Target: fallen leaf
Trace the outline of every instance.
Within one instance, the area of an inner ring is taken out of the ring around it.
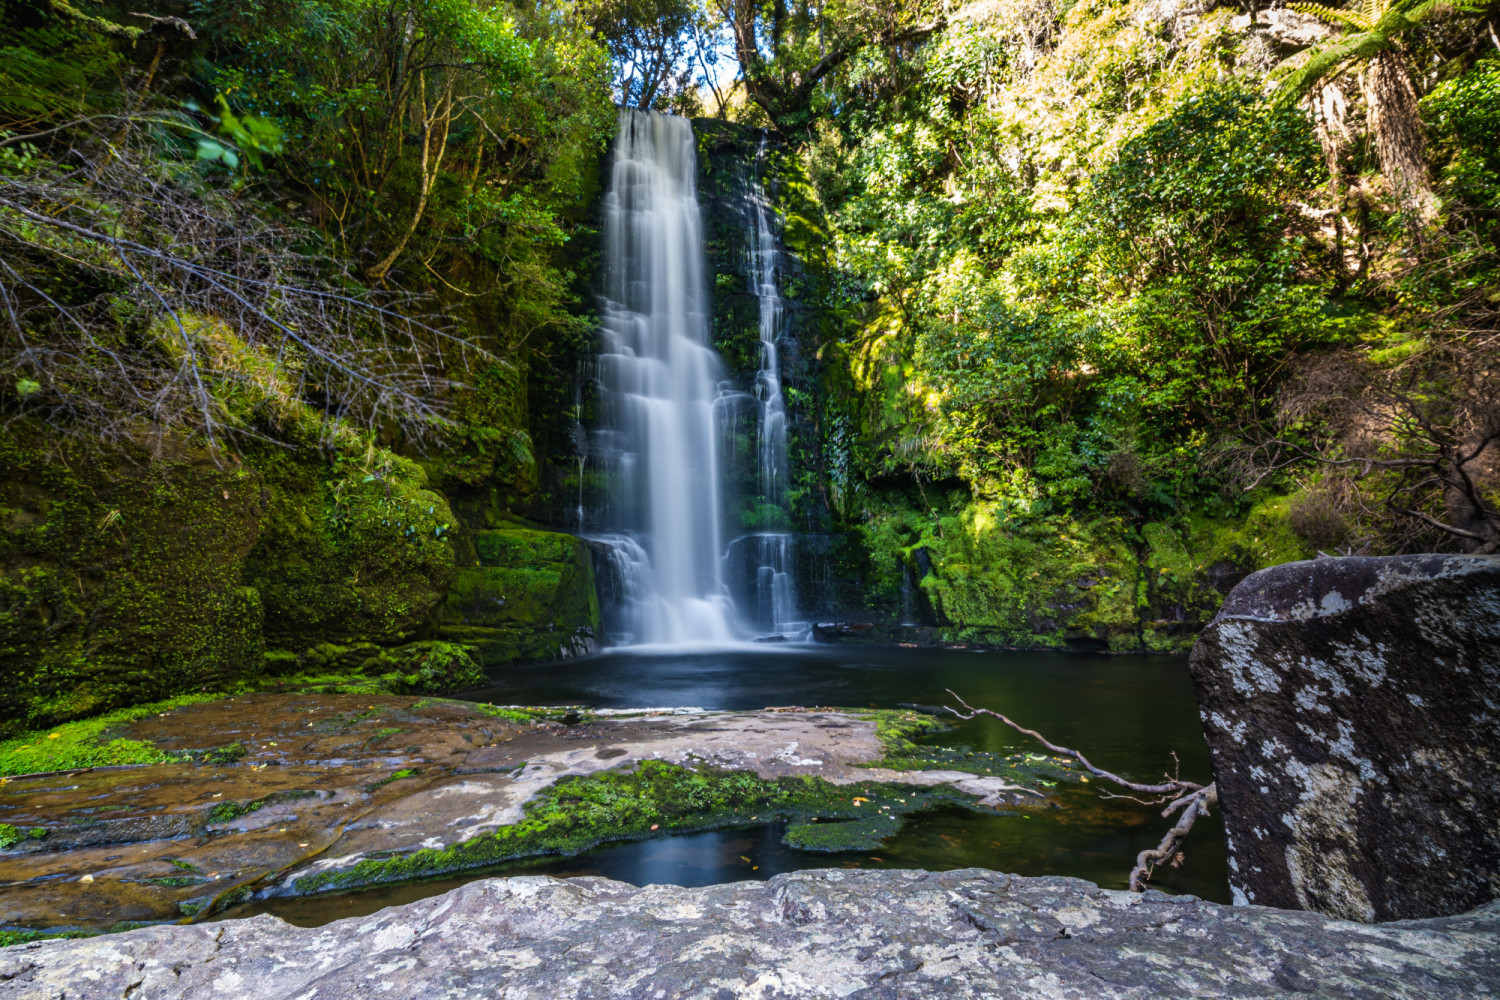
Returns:
[[[57,733],[49,734],[49,739],[58,739],[61,735]]]
[[[740,856],[740,860],[748,864],[752,863],[751,859],[746,856]]]
[[[94,881],[93,875],[89,874],[85,874],[78,880],[81,882],[88,882],[90,883]]]

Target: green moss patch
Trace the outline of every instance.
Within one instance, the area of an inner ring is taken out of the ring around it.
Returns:
[[[147,742],[111,737],[111,731],[138,719],[187,705],[216,700],[220,695],[185,695],[174,699],[123,709],[83,721],[66,723],[47,730],[32,731],[0,743],[0,776],[6,776],[89,767],[135,764],[151,764],[192,758],[188,755],[168,753]]]
[[[393,782],[418,776],[421,772],[420,769],[410,768],[403,768],[392,773],[377,781],[365,786],[365,792],[372,792]]]
[[[40,941],[54,939],[75,939],[96,936],[101,932],[93,931],[80,931],[74,930],[55,932],[28,930],[0,930],[0,948]],[[110,927],[110,932],[116,929]]]
[[[933,746],[914,743],[913,739],[926,734],[946,731],[952,727],[946,720],[914,711],[890,711],[868,712],[845,710],[848,714],[875,720],[883,752],[883,758],[866,766],[908,771],[929,770],[962,771],[979,775],[999,777],[1008,783],[1049,788],[1063,781],[1089,780],[1071,759],[1024,751],[1005,754],[974,750],[966,746]]]
[[[273,793],[259,799],[242,802],[226,802],[216,805],[209,813],[208,822],[221,825],[230,823],[239,818],[253,813],[267,806],[284,802],[313,797],[319,793],[309,790],[292,790]]]
[[[804,850],[822,852],[862,851],[876,849],[887,838],[897,833],[902,825],[902,816],[878,811],[867,817],[844,820],[824,820],[799,822],[789,825],[783,839],[789,846]]]
[[[875,720],[877,737],[884,752],[882,761],[874,763],[870,766],[892,766],[886,761],[899,761],[917,753],[920,749],[912,741],[915,737],[952,728],[949,724],[937,717],[911,710],[886,710],[870,712],[851,709],[846,711],[852,716]]]
[[[141,883],[166,888],[184,888],[210,883],[210,879],[198,876],[166,876],[139,880]]]
[[[842,787],[814,777],[761,778],[754,773],[682,766],[647,760],[631,771],[607,772],[563,779],[527,804],[522,821],[445,849],[425,849],[401,856],[367,858],[348,869],[308,875],[295,881],[297,892],[310,893],[405,881],[487,866],[527,856],[580,853],[606,842],[744,825],[779,818],[804,824],[827,819],[886,825],[882,815],[899,816],[945,803],[973,807],[975,798],[946,787],[921,788],[875,781]],[[863,843],[876,836],[879,825],[868,825]]]
[[[26,829],[21,829],[9,824],[0,824],[0,850],[8,849],[16,844],[28,839],[41,840],[46,838],[47,832],[45,828],[38,827]]]

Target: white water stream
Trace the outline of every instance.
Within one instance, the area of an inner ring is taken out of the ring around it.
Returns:
[[[760,365],[754,390],[759,412],[757,441],[760,490],[765,502],[786,514],[788,470],[787,417],[780,375],[779,341],[783,332],[784,308],[777,277],[781,261],[780,247],[771,226],[772,210],[758,177],[746,179],[746,195],[754,220],[751,245],[753,289],[759,304]],[[756,621],[769,624],[777,635],[797,624],[791,565],[792,536],[789,532],[763,531],[753,536],[757,548],[756,591],[757,596]],[[766,141],[762,138],[756,163],[765,162]]]
[[[606,289],[602,304],[603,345],[598,364],[605,414],[599,452],[611,479],[610,509],[604,513],[611,559],[624,586],[622,615],[634,643],[672,644],[732,641],[732,608],[721,576],[720,487],[715,408],[723,375],[722,365],[707,341],[708,299],[703,274],[704,248],[695,181],[695,140],[689,121],[676,117],[624,110],[604,209]]]
[[[595,517],[611,583],[616,643],[660,645],[723,643],[770,629],[778,633],[795,615],[790,569],[791,534],[761,531],[723,543],[725,463],[718,446],[725,421],[747,394],[733,390],[708,337],[711,304],[704,275],[705,251],[696,188],[696,144],[690,121],[676,117],[623,110],[604,211],[606,280],[601,304],[603,344],[597,367],[604,414],[587,452],[609,484],[607,506]],[[780,256],[771,226],[771,210],[756,178],[746,178],[745,194],[753,222],[751,249],[752,292],[759,302],[761,359],[754,390],[759,488],[765,501],[785,511],[787,478],[786,413],[780,384],[777,343],[784,322],[777,276]],[[735,608],[725,581],[725,566],[752,573],[756,607]]]

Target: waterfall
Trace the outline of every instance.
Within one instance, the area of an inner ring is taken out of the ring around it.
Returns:
[[[601,304],[603,346],[597,363],[604,422],[589,455],[608,475],[610,494],[595,541],[609,548],[611,565],[626,591],[618,611],[621,631],[637,643],[723,642],[733,639],[732,609],[721,573],[721,473],[716,441],[716,408],[723,376],[722,365],[707,341],[709,301],[703,275],[704,247],[695,183],[695,141],[690,122],[682,118],[624,110],[604,209],[606,287]]]
[[[784,312],[778,277],[781,260],[780,247],[771,226],[772,212],[759,177],[748,177],[745,185],[748,207],[754,218],[751,245],[751,290],[757,298],[759,310],[760,369],[757,373],[754,394],[758,404],[757,436],[759,484],[764,501],[785,516],[788,512],[787,493],[788,460],[785,403],[781,385],[778,343],[784,330]],[[756,583],[756,623],[779,634],[795,623],[796,614],[791,565],[792,534],[784,532],[761,532],[754,535],[757,552]],[[757,156],[757,165],[765,161],[766,141],[763,136]]]

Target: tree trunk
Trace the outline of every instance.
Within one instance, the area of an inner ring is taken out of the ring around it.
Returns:
[[[1315,132],[1323,153],[1329,176],[1329,192],[1331,197],[1333,234],[1332,261],[1335,280],[1341,290],[1346,285],[1347,273],[1343,211],[1346,201],[1346,188],[1341,165],[1341,158],[1350,137],[1345,121],[1346,102],[1336,83],[1328,83],[1307,97]]]
[[[1435,221],[1437,207],[1425,154],[1425,137],[1415,91],[1401,53],[1392,48],[1376,53],[1364,74],[1364,89],[1368,110],[1369,124],[1383,172],[1412,228],[1417,231]]]

